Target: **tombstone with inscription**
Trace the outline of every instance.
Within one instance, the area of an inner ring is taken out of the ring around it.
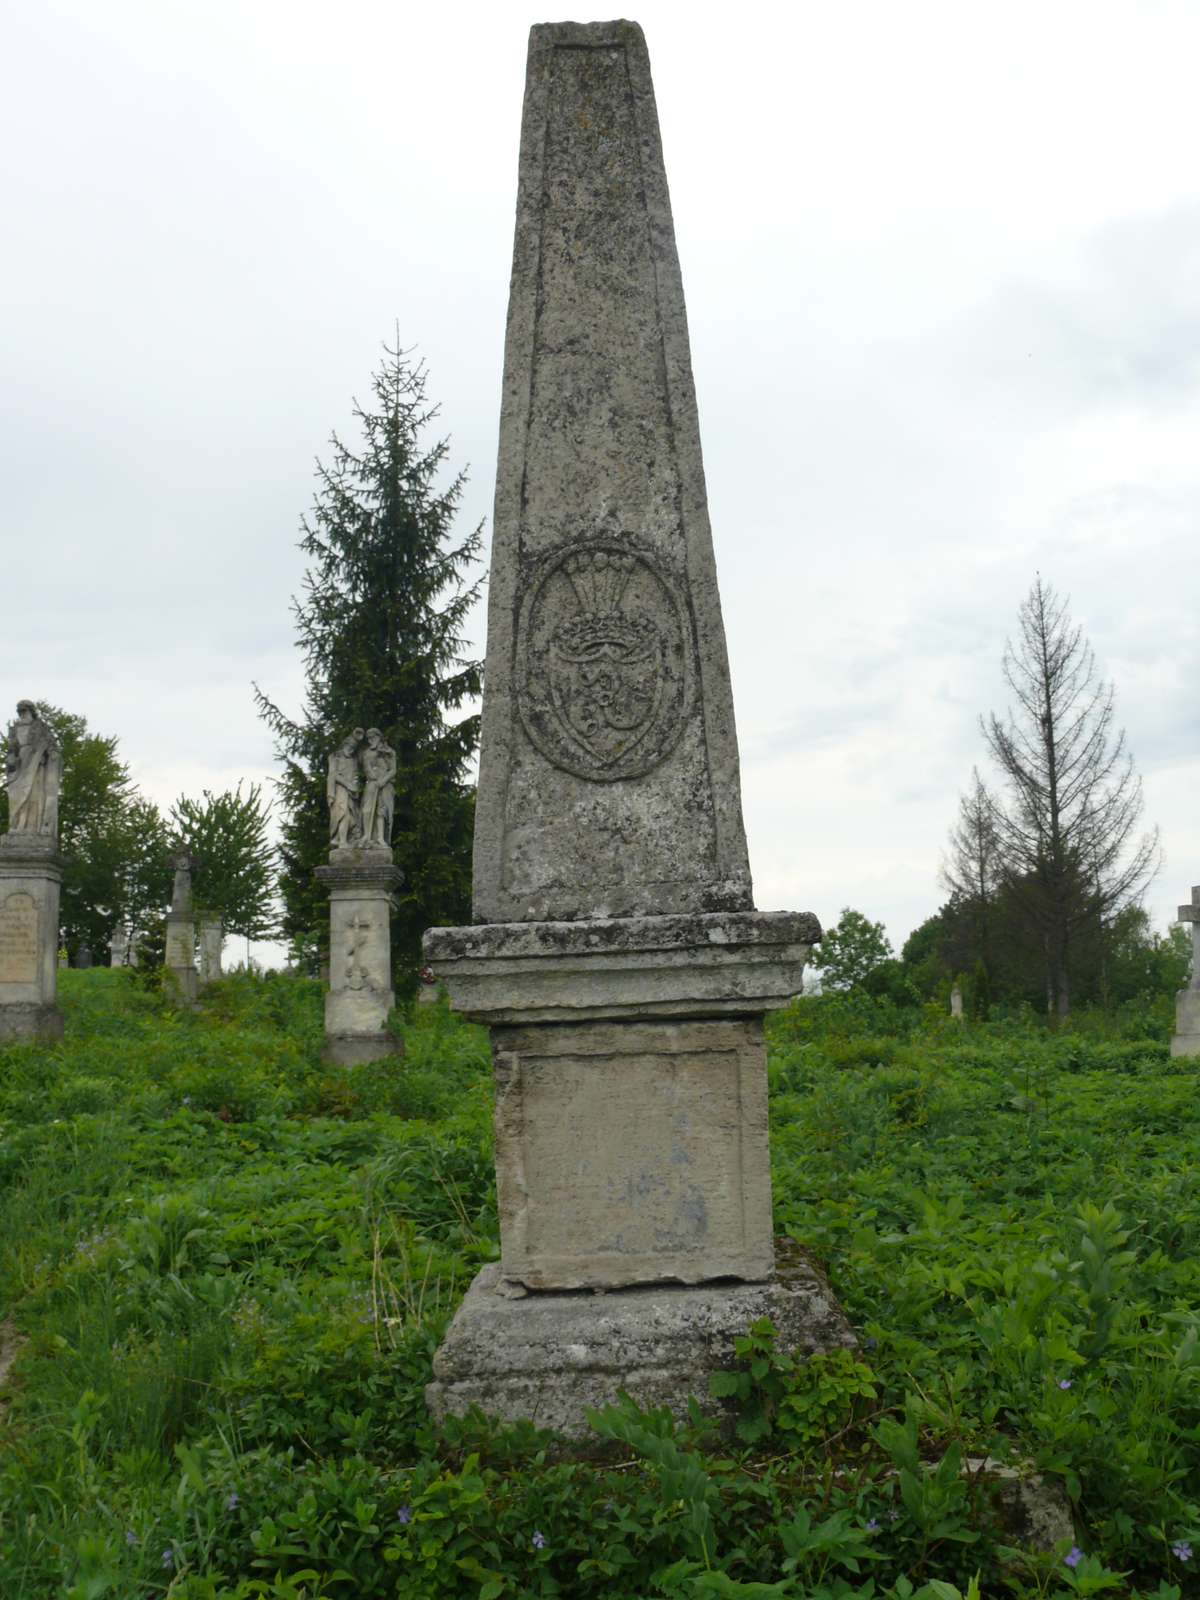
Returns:
[[[224,929],[222,917],[205,913],[199,917],[199,952],[200,956],[199,979],[202,988],[222,978],[222,959],[224,939]]]
[[[960,985],[955,981],[950,994],[950,1012],[952,1017],[958,1020],[963,1020],[963,997]]]
[[[5,774],[9,806],[9,831],[0,838],[0,1040],[19,1038],[55,1039],[62,1036],[63,1022],[57,1003],[59,907],[63,862],[58,853],[58,815],[62,762],[57,742],[32,701],[21,700],[7,736]]]
[[[192,890],[192,875],[198,860],[186,846],[180,846],[171,855],[174,879],[171,908],[166,919],[165,968],[176,998],[186,1005],[194,1005],[198,992],[198,974],[196,966],[196,937]]]
[[[1200,886],[1194,886],[1190,903],[1179,907],[1178,920],[1190,924],[1193,950],[1191,977],[1188,987],[1177,992],[1175,1031],[1171,1041],[1171,1055],[1176,1056],[1200,1056]]]
[[[358,728],[329,757],[327,783],[330,824],[329,864],[316,868],[316,877],[330,892],[330,952],[325,1010],[325,1056],[340,1066],[397,1054],[401,1047],[387,1030],[387,1018],[395,1003],[392,984],[390,925],[393,892],[402,881],[390,848],[396,766],[395,754],[378,729]]]
[[[425,958],[456,1008],[492,1031],[501,1260],[478,1275],[437,1353],[427,1400],[436,1415],[482,1409],[578,1434],[587,1410],[626,1389],[640,1402],[684,1407],[754,1319],[769,1315],[791,1351],[854,1343],[848,1325],[820,1279],[798,1256],[777,1267],[772,1234],[763,1015],[796,995],[819,925],[812,914],[755,911],[742,821],[736,733],[703,472],[685,313],[647,52],[635,23],[536,25],[530,37],[500,431],[474,863],[474,926],[428,931]]]

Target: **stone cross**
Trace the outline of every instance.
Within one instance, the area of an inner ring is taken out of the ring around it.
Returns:
[[[1191,924],[1193,956],[1190,988],[1200,990],[1200,886],[1193,886],[1190,904],[1181,905],[1178,909],[1178,921]]]
[[[425,959],[459,1011],[492,1029],[501,1261],[478,1275],[436,1358],[428,1399],[439,1415],[479,1404],[495,1415],[579,1431],[585,1410],[626,1388],[655,1405],[707,1392],[708,1367],[724,1363],[748,1320],[770,1315],[785,1349],[845,1342],[847,1327],[815,1279],[804,1287],[823,1324],[801,1330],[798,1298],[774,1273],[762,1014],[794,996],[819,925],[811,914],[755,912],[743,825],[736,734],[680,273],[646,44],[636,23],[535,25],[530,35],[500,424],[475,841],[472,926],[428,931]],[[597,1316],[589,1291],[608,1291]]]

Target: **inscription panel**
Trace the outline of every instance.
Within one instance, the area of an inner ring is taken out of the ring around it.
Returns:
[[[0,903],[0,983],[32,984],[37,982],[39,957],[39,922],[38,909],[32,896],[27,893],[20,892],[7,895]]]
[[[186,928],[167,926],[165,961],[168,968],[186,968],[194,965],[195,955],[195,943],[193,930],[189,924]]]

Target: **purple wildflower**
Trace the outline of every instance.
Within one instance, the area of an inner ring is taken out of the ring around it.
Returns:
[[[544,1548],[547,1542],[545,1536],[539,1530],[535,1530],[532,1537],[532,1543],[535,1548],[540,1550]]]
[[[169,1547],[163,1550],[161,1560],[161,1565],[167,1569],[171,1569],[174,1565],[175,1557],[172,1549]]]
[[[411,1522],[412,1514],[411,1506],[406,1504],[400,1507],[397,1513],[397,1520],[402,1526],[406,1526]]]
[[[137,1538],[132,1529],[126,1531],[125,1536],[126,1545],[131,1547],[137,1544]]]
[[[1193,1551],[1190,1543],[1181,1540],[1172,1545],[1172,1553],[1176,1559],[1182,1562],[1188,1562],[1192,1557]]]
[[[876,1518],[870,1518],[865,1525],[865,1532],[872,1533],[878,1531],[880,1524]]]
[[[1072,1386],[1072,1380],[1068,1378],[1058,1380],[1058,1388],[1061,1390],[1069,1390]]]
[[[239,1497],[236,1489],[230,1491],[225,1501],[225,1508],[231,1511],[237,1508],[239,1501]]]
[[[1071,1568],[1075,1568],[1083,1558],[1083,1553],[1079,1547],[1073,1545],[1064,1558],[1064,1564]]]

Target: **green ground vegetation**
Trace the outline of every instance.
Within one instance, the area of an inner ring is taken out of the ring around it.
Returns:
[[[321,994],[315,982],[283,974],[228,976],[194,1015],[174,1014],[134,972],[63,972],[64,1044],[0,1051],[0,1361],[17,1352],[0,1387],[0,1593],[8,1600],[445,1597],[728,1595],[954,1600],[954,1596],[1187,1595],[1200,1560],[1200,1116],[1194,1063],[1168,1059],[1169,1006],[1146,1003],[1049,1033],[1028,1014],[969,1024],[849,992],[800,1002],[769,1022],[776,1224],[823,1263],[861,1338],[859,1353],[794,1364],[775,1349],[769,1324],[746,1331],[736,1370],[717,1380],[740,1419],[734,1440],[621,1403],[595,1417],[597,1459],[566,1462],[532,1426],[499,1431],[471,1418],[436,1440],[421,1398],[435,1347],[470,1276],[497,1253],[486,1036],[432,1005],[402,1023],[406,1060],[334,1072],[320,1064]],[[970,1464],[983,1457],[1032,1464],[1070,1500],[1074,1537],[1041,1557],[1022,1552]]]

